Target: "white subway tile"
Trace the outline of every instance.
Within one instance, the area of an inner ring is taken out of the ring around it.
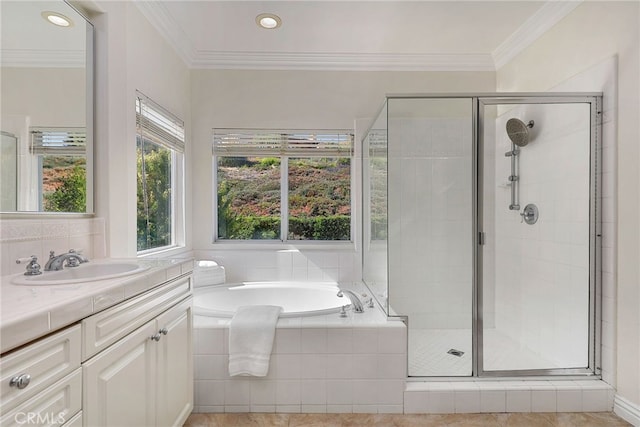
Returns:
[[[609,407],[608,397],[608,390],[603,388],[604,389],[592,389],[588,388],[582,390],[582,411],[589,412],[605,412],[613,410]]]
[[[348,405],[330,404],[331,405],[326,405],[327,411],[327,413],[334,413],[338,414],[341,413],[353,413],[353,407],[352,405]]]
[[[251,381],[246,379],[231,379],[224,382],[225,406],[230,405],[249,405],[251,396]]]
[[[556,390],[541,390],[535,389],[531,391],[531,412],[557,412],[557,397]]]
[[[318,404],[327,405],[327,397],[326,380],[300,380],[300,388],[301,404]]]
[[[250,412],[250,405],[225,405],[224,410],[224,412],[231,413],[245,413]]]
[[[407,349],[407,327],[390,327],[388,328],[378,328],[378,353],[406,353]]]
[[[301,407],[301,412],[304,413],[327,413],[327,405],[302,404]]]
[[[353,328],[328,328],[327,331],[327,353],[353,353]]]
[[[394,406],[395,405],[402,405],[403,403],[405,381],[403,378],[398,380],[378,380],[376,386],[377,392],[377,403],[380,405]]]
[[[329,379],[348,379],[353,378],[353,354],[327,354],[327,366],[326,377]]]
[[[415,414],[426,413],[428,412],[427,401],[429,392],[425,391],[404,391],[404,412],[408,414]]]
[[[285,405],[289,406],[294,405],[300,405],[301,401],[301,397],[300,380],[276,380],[276,405]]]
[[[353,374],[353,378],[362,379],[374,379],[378,377],[378,354],[353,354],[353,365],[352,370]]]
[[[284,354],[295,354],[300,353],[301,332],[300,328],[277,328],[274,343],[273,353]]]
[[[224,405],[225,401],[225,388],[224,381],[205,381],[195,380],[195,394],[194,399],[196,405],[205,406],[209,406]]]
[[[301,372],[300,376],[304,379],[324,379],[327,375],[327,368],[328,360],[326,354],[321,353],[319,354],[300,354]]]
[[[406,354],[377,354],[378,364],[378,370],[377,377],[382,379],[393,378],[404,378],[407,374],[407,361]]]
[[[327,328],[301,328],[301,353],[327,353]]]
[[[506,390],[506,412],[531,412],[531,390],[520,389],[522,390]]]
[[[300,355],[298,354],[279,354],[270,356],[275,368],[275,373],[279,379],[300,379],[302,370]]]
[[[426,408],[425,412],[430,413],[455,413],[455,397],[453,391],[429,391],[427,394]]]
[[[252,379],[250,389],[251,394],[250,399],[250,403],[252,407],[255,405],[275,405],[276,399],[276,381],[257,379]],[[275,406],[274,407],[275,412]]]
[[[454,393],[455,403],[455,413],[481,413],[480,390],[472,391],[460,391],[456,390]]]
[[[353,405],[374,405],[378,403],[378,385],[377,381],[373,380],[353,380]]]
[[[583,393],[582,389],[578,388],[574,389],[557,390],[557,412],[581,412],[583,409],[582,395]]]
[[[372,328],[353,328],[353,353],[376,353],[378,349],[378,329]]]
[[[194,355],[195,367],[195,378],[199,380],[222,380],[229,379],[228,368],[228,356],[224,355]]]
[[[275,413],[276,411],[276,405],[257,405],[251,404],[250,406],[250,410],[248,411],[255,413]]]
[[[276,405],[276,412],[279,413],[300,413],[301,411],[301,405],[297,404],[299,405]]]
[[[347,404],[351,405],[353,402],[353,380],[327,380],[326,384],[327,390],[327,404]]]
[[[506,412],[506,392],[502,390],[484,389],[480,388],[480,408],[481,412],[486,413],[497,413]]]

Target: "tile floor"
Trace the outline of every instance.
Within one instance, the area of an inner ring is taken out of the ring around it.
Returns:
[[[183,427],[345,427],[349,426],[386,427],[438,427],[442,426],[479,427],[507,427],[511,426],[534,427],[606,427],[631,426],[615,414],[603,412],[604,413],[508,413],[486,414],[429,414],[409,415],[387,414],[276,414],[242,413],[233,414],[227,413],[195,413],[190,415]]]

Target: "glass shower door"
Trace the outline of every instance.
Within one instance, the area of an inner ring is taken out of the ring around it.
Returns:
[[[473,305],[473,196],[473,103],[471,98],[391,98],[387,102],[388,126],[388,222],[389,310],[396,314],[408,316],[408,375],[413,376],[471,376],[473,363],[472,339]]]
[[[595,98],[565,99],[480,99],[479,106],[481,206],[480,228],[483,232],[481,288],[479,292],[480,306],[478,370],[480,375],[512,375],[527,371],[531,374],[567,373],[593,370],[595,262],[594,228],[596,223],[595,192],[595,154],[596,118]]]

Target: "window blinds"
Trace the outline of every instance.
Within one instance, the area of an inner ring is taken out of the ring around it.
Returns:
[[[298,130],[294,131],[274,130],[227,129],[213,129],[213,155],[236,156],[274,156],[307,157],[350,157],[353,153],[353,134],[347,131],[335,130]]]
[[[180,152],[184,152],[185,138],[184,122],[168,111],[141,93],[136,91],[137,98],[136,101],[136,121],[137,133],[145,139],[163,147]]]
[[[80,156],[86,154],[86,129],[81,127],[75,128],[32,127],[30,130],[31,140],[30,150],[33,155],[73,155]]]

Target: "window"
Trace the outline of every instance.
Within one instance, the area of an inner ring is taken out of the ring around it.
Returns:
[[[136,122],[137,130],[136,141],[137,163],[137,247],[138,253],[154,250],[163,249],[181,244],[184,237],[183,222],[183,212],[184,208],[183,193],[184,144],[185,140],[184,123],[179,119],[151,100],[138,92],[136,102]]]
[[[50,212],[86,212],[87,208],[86,137],[86,128],[56,128],[32,127],[30,131],[31,139],[30,151],[37,163],[35,170],[37,174],[36,180],[38,184],[37,201],[39,211]]]
[[[216,212],[216,240],[336,241],[351,241],[351,173],[353,150],[353,134],[343,131],[291,131],[214,129],[213,142]]]

